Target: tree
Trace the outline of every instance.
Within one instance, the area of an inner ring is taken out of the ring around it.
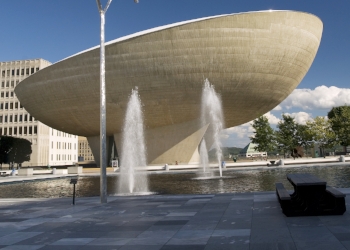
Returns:
[[[298,143],[298,145],[306,149],[306,154],[307,155],[308,148],[312,147],[314,143],[313,140],[313,134],[308,125],[298,124],[297,123],[296,130],[296,135]]]
[[[0,139],[0,162],[1,164],[6,163],[15,163],[19,164],[30,160],[30,156],[32,152],[31,146],[31,142],[25,139],[7,136],[1,136]]]
[[[278,123],[277,127],[278,129],[276,132],[276,138],[278,146],[279,149],[283,151],[284,157],[286,153],[287,152],[292,152],[295,146],[299,145],[298,139],[296,135],[297,135],[297,124],[294,119],[294,118],[288,115],[282,114],[282,120]]]
[[[338,107],[333,107],[329,113],[328,112],[328,117],[332,128],[335,133],[336,139],[338,143],[344,147],[346,153],[346,147],[350,145],[350,106],[340,106]]]
[[[271,127],[266,116],[261,116],[260,117],[254,120],[252,126],[255,130],[255,135],[252,137],[250,137],[251,141],[257,145],[254,149],[260,152],[269,152],[273,151],[276,147],[276,141],[274,131]]]
[[[30,161],[30,156],[32,152],[31,143],[31,142],[25,139],[21,138],[13,138],[15,139],[14,142],[13,147],[10,153],[9,154],[9,162],[20,164],[24,162],[25,161]]]
[[[14,137],[6,136],[1,136],[0,139],[0,164],[8,163],[9,161],[8,156],[13,147],[14,142],[15,138]]]
[[[307,125],[310,129],[313,140],[319,145],[321,152],[320,152],[323,157],[325,154],[324,149],[329,148],[333,148],[336,144],[337,143],[335,134],[331,127],[330,121],[324,117],[317,116],[312,122],[310,121],[307,122]]]

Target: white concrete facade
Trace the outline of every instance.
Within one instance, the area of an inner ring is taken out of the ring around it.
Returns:
[[[70,165],[77,161],[77,136],[65,137],[57,136],[56,133],[52,133],[53,129],[42,123],[29,114],[21,104],[14,92],[14,88],[23,80],[27,77],[52,64],[44,59],[34,59],[32,60],[21,60],[5,62],[0,62],[0,136],[5,135],[23,138],[29,140],[32,144],[32,150],[31,161],[22,163],[22,166],[36,166],[59,165]],[[51,148],[52,142],[60,142],[60,145],[67,145],[67,143],[73,144],[68,154],[67,149],[60,148],[58,150],[57,147]],[[66,133],[60,132],[61,133],[67,135]]]

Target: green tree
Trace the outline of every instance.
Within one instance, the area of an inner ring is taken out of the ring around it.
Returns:
[[[9,163],[9,159],[8,159],[9,154],[11,151],[12,150],[15,138],[14,137],[6,136],[1,136],[0,139],[0,164]]]
[[[340,107],[335,107],[331,109],[332,110],[328,113],[328,117],[332,128],[335,133],[336,139],[338,143],[344,147],[345,153],[346,151],[346,147],[350,145],[350,106],[338,106]]]
[[[307,157],[308,149],[312,147],[314,143],[313,140],[313,134],[308,125],[298,124],[297,123],[296,130],[296,136],[298,143],[298,145],[304,148],[305,148],[306,154]]]
[[[9,154],[8,159],[9,157],[9,162],[20,164],[24,162],[25,161],[30,161],[30,157],[32,152],[31,143],[31,142],[25,139],[21,138],[13,138],[15,139],[13,145],[13,147]]]
[[[314,120],[315,121],[308,121],[307,124],[311,132],[312,137],[315,142],[319,145],[321,152],[321,156],[325,156],[325,154],[324,150],[327,148],[332,148],[336,145],[337,141],[336,140],[336,136],[333,130],[332,130],[330,121],[324,117],[317,116]]]
[[[252,126],[255,129],[254,136],[250,137],[252,143],[257,144],[257,145],[254,149],[260,152],[270,152],[275,150],[276,146],[276,140],[274,131],[271,127],[266,116],[261,116],[260,117],[254,120]]]
[[[284,158],[287,152],[292,152],[295,146],[299,145],[298,139],[297,136],[297,124],[294,119],[294,118],[288,115],[284,114],[282,114],[282,120],[277,124],[276,138],[278,149],[282,151],[284,155]]]

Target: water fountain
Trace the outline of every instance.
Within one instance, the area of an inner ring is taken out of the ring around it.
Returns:
[[[148,183],[146,171],[137,171],[137,167],[146,166],[146,150],[144,136],[143,114],[141,108],[141,102],[138,93],[137,86],[132,92],[128,102],[122,134],[122,141],[121,158],[120,167],[119,188],[118,193],[121,194],[135,194],[148,193]]]
[[[219,167],[220,177],[222,177],[222,169],[221,164],[222,154],[220,138],[220,134],[223,128],[224,124],[223,119],[222,104],[221,100],[219,96],[216,92],[214,86],[210,83],[208,79],[205,79],[203,88],[202,92],[201,109],[201,123],[202,127],[203,127],[209,124],[208,130],[206,136],[209,140],[209,142],[213,142],[213,147],[216,151],[216,156]],[[206,148],[204,150],[205,140],[203,139],[200,146],[201,164],[204,173],[209,173],[209,164],[208,156]]]

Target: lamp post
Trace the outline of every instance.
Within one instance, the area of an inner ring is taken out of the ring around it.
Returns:
[[[105,14],[108,8],[112,1],[113,0],[109,0],[103,10],[100,0],[96,0],[97,5],[99,12],[101,21],[100,32],[101,30],[100,37],[100,96],[100,197],[101,203],[107,203],[107,182],[106,173],[107,161],[106,138],[106,106],[105,83],[105,34],[104,30],[105,24]],[[135,4],[139,2],[139,0],[134,0]]]

